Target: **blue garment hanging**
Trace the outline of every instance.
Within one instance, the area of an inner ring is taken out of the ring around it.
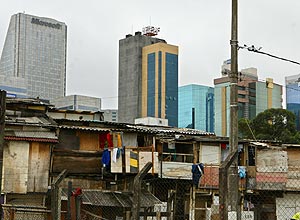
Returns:
[[[106,166],[108,166],[110,162],[110,151],[109,153],[108,149],[106,149],[103,151],[102,160],[102,164]]]
[[[193,164],[192,167],[192,178],[193,186],[194,184],[197,188],[198,187],[202,176],[204,173],[204,167],[203,163],[199,163],[201,164]]]

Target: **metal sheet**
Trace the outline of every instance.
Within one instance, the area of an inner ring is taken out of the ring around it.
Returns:
[[[287,153],[286,151],[270,149],[266,149],[268,150],[258,150],[257,153],[257,163],[256,168],[257,166],[257,172],[287,172],[288,170],[288,160]]]
[[[163,161],[161,165],[162,167],[162,172],[160,175],[164,178],[184,179],[191,180],[192,178],[192,173],[191,171],[192,167],[192,163],[187,163],[173,162],[169,162]]]

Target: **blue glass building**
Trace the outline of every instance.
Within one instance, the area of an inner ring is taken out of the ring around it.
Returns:
[[[184,128],[188,127],[190,128],[194,127],[196,129],[210,132],[214,132],[214,88],[206,86],[199,85],[193,84],[189,84],[191,85],[187,85],[179,87],[179,100],[178,127]],[[192,121],[194,117],[194,122]]]
[[[300,74],[296,75],[285,77],[286,89],[286,109],[292,112],[296,115],[296,126],[297,130],[300,130],[300,86]]]
[[[142,58],[142,117],[151,117],[167,119],[170,126],[178,127],[178,47],[161,42],[143,47]]]

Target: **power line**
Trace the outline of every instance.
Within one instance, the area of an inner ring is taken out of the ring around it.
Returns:
[[[272,54],[261,51],[262,47],[257,48],[253,45],[251,46],[247,46],[245,43],[244,46],[240,46],[237,48],[242,49],[247,49],[248,51],[258,53],[269,56],[273,58],[279,59],[285,61],[290,62],[297,65],[300,65],[300,62],[299,62],[292,60],[281,57],[274,55],[272,55]]]

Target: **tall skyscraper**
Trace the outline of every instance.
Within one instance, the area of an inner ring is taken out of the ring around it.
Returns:
[[[188,127],[209,132],[214,132],[214,88],[206,86],[194,84],[189,84],[191,85],[187,85],[179,87],[179,100],[178,107],[179,105],[178,123],[178,127],[184,128]]]
[[[267,109],[274,108],[282,108],[282,86],[274,83],[272,78],[267,78],[265,82],[258,81],[257,70],[256,68],[249,68],[241,70],[239,75],[240,79],[238,83],[238,118],[243,118],[252,119],[258,114],[263,111]],[[222,71],[223,77],[214,80],[215,90],[215,103],[214,107],[215,111],[215,134],[219,136],[229,136],[230,127],[230,80],[228,76],[230,69],[224,69],[225,65],[224,63]]]
[[[66,59],[67,37],[67,26],[62,22],[48,18],[34,16],[22,13],[19,13],[12,16],[10,22],[5,41],[0,61],[0,78],[1,76],[0,89],[5,89],[9,95],[20,97],[37,97],[49,100],[65,95],[66,85]]]
[[[296,115],[296,126],[297,130],[300,130],[300,74],[296,75],[294,75],[285,77],[286,91],[286,109],[292,112]]]
[[[119,74],[118,122],[134,123],[135,118],[149,117],[166,118],[171,126],[177,126],[178,116],[178,47],[167,44],[165,40],[160,39],[144,35],[140,32],[136,32],[134,36],[128,35],[119,41]]]

